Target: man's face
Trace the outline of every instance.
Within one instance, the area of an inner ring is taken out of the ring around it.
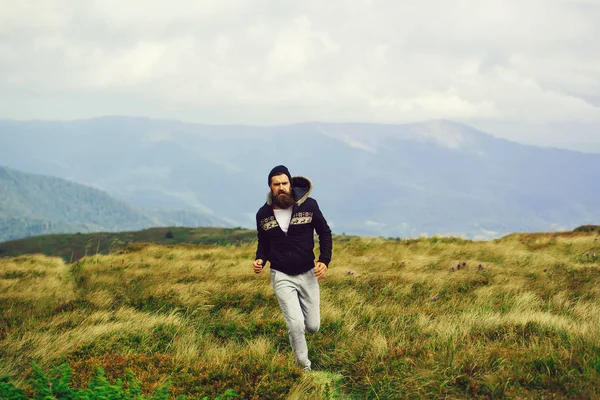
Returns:
[[[282,194],[290,194],[291,189],[289,180],[286,174],[274,176],[271,178],[271,182],[270,186],[273,196],[278,196]]]
[[[272,177],[270,186],[271,190],[273,203],[276,208],[286,209],[290,207],[294,204],[294,200],[291,191],[291,185],[288,177],[284,174]]]

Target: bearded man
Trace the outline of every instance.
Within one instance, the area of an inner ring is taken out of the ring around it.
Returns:
[[[308,357],[308,350],[304,330],[315,334],[320,328],[320,293],[318,280],[326,275],[332,254],[332,238],[331,231],[316,201],[309,196],[312,190],[312,183],[308,178],[297,176],[292,178],[286,166],[280,165],[273,168],[268,176],[269,192],[266,203],[259,209],[256,215],[258,244],[253,268],[255,273],[261,273],[266,263],[270,261],[270,275],[271,283],[286,322],[291,346],[299,366],[305,370],[311,370],[311,362]],[[319,238],[320,252],[318,260],[314,258],[314,230]]]

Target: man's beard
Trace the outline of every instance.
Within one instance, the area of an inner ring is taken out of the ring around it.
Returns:
[[[294,205],[295,202],[291,193],[281,192],[277,193],[279,194],[273,195],[272,196],[272,201],[275,206],[282,209],[286,209]]]

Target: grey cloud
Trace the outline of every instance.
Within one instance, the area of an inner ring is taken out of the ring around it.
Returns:
[[[595,1],[471,1],[451,2],[428,0],[418,2],[374,1],[358,0],[283,2],[274,0],[244,1],[89,1],[47,1],[40,9],[39,2],[0,0],[0,101],[5,118],[74,118],[107,114],[134,114],[217,123],[247,123],[270,124],[305,120],[401,122],[440,118],[538,123],[581,122],[600,125],[600,114],[596,100],[600,91],[600,33],[597,28],[600,6]],[[544,141],[543,134],[534,140]]]

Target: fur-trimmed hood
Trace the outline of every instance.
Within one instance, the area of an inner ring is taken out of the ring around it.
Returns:
[[[295,205],[298,206],[305,202],[310,195],[313,187],[311,179],[301,176],[294,176],[291,183],[292,187],[292,191],[293,197],[295,201]],[[267,196],[267,204],[272,206],[272,194],[270,190]]]

